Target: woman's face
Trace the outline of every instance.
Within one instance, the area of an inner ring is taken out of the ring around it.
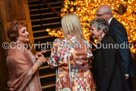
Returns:
[[[93,25],[91,25],[91,29],[90,27],[92,36],[94,39],[99,39],[100,36],[102,32],[101,30],[97,31],[99,30]]]
[[[18,40],[20,41],[18,42],[24,43],[29,42],[29,34],[26,27],[22,27],[19,31],[19,35],[17,39]]]

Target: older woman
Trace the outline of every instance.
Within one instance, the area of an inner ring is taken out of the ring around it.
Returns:
[[[128,85],[126,81],[124,73],[122,69],[120,57],[118,53],[118,50],[116,49],[118,45],[116,45],[112,38],[108,35],[109,26],[105,19],[99,18],[95,18],[97,19],[92,20],[90,24],[91,25],[91,29],[92,37],[100,42],[98,47],[99,47],[96,52],[96,59],[93,67],[94,69],[94,77],[96,82],[97,90],[98,91],[129,91]]]
[[[40,91],[42,90],[41,87],[38,74],[37,75],[37,71],[41,64],[46,62],[44,61],[46,61],[44,57],[41,53],[36,54],[37,60],[36,59],[34,55],[27,49],[25,48],[24,44],[28,42],[29,42],[29,34],[25,25],[22,23],[18,21],[14,21],[10,23],[7,30],[7,35],[10,41],[11,41],[11,45],[10,45],[8,50],[7,53],[7,65],[9,76],[8,86],[10,91]]]
[[[61,90],[68,91],[63,88],[68,88],[72,90],[70,91],[95,91],[93,83],[93,78],[91,73],[89,69],[89,65],[91,61],[92,53],[89,48],[89,43],[85,39],[83,35],[82,28],[78,16],[74,14],[68,14],[64,16],[61,21],[64,38],[59,38],[55,40],[53,44],[53,48],[51,49],[51,53],[50,60],[48,60],[48,64],[51,65],[52,68],[57,67],[58,67],[58,71],[56,83],[56,90],[59,91]],[[69,69],[70,66],[70,71]],[[71,72],[70,74],[68,73]]]

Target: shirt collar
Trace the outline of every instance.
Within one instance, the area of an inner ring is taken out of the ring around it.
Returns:
[[[113,20],[113,17],[111,18],[110,19],[108,22],[110,25],[112,18]]]

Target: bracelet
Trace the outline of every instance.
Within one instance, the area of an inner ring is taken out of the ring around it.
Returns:
[[[33,63],[36,64],[40,67],[41,65],[37,62]]]
[[[42,62],[39,60],[36,61],[40,63],[40,66],[42,66]]]

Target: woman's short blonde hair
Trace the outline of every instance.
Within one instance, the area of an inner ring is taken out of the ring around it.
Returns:
[[[81,39],[85,39],[83,33],[82,27],[79,19],[77,15],[75,14],[68,14],[64,16],[61,21],[62,28],[64,37],[66,37],[66,36],[71,34],[75,34],[79,40]]]

